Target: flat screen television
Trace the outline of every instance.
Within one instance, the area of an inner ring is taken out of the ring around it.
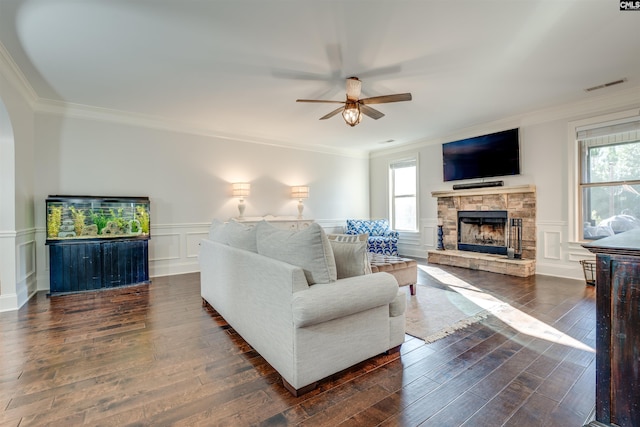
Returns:
[[[444,181],[450,181],[512,175],[520,174],[519,137],[519,128],[513,129],[452,142],[442,144]]]

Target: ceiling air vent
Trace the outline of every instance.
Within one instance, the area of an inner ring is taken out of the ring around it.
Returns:
[[[624,78],[618,80],[606,83],[588,88],[584,89],[586,91],[584,92],[589,92],[608,87],[616,85],[623,83],[628,79]]]

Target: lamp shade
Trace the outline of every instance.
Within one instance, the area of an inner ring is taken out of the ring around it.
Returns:
[[[347,102],[343,110],[342,114],[343,118],[347,124],[353,127],[354,126],[361,122],[362,118],[362,114],[360,110],[358,102]]]
[[[250,192],[250,183],[233,183],[232,186],[232,193],[233,197],[238,198],[243,198],[249,196]]]
[[[292,188],[291,186],[292,194],[292,198],[297,199],[305,199],[309,197],[309,187],[307,186],[293,186]]]

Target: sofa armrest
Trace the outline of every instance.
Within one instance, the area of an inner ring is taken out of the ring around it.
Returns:
[[[295,292],[292,298],[292,308],[294,325],[299,328],[320,323],[339,318],[380,306],[391,304],[398,292],[398,285],[396,279],[388,273],[375,273],[343,279],[327,284],[314,284],[307,290]]]

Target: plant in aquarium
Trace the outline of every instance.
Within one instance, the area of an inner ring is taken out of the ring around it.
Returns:
[[[132,234],[136,234],[140,232],[141,232],[141,228],[140,223],[137,219],[134,219],[130,221],[130,230]]]
[[[47,217],[47,223],[48,237],[52,238],[57,237],[60,230],[61,221],[62,217],[62,207],[58,207],[52,206],[49,213]]]
[[[143,234],[149,234],[149,225],[150,227],[149,213],[143,205],[137,205],[136,208],[136,215],[135,213],[136,218],[140,223],[141,228]]]
[[[84,211],[80,209],[76,209],[74,205],[69,207],[74,221],[74,226],[77,237],[78,236],[82,235],[82,231],[85,225],[86,215]]]
[[[111,221],[115,222],[118,227],[124,232],[128,227],[128,221],[124,218],[123,217],[123,208],[118,208],[117,213],[112,209],[109,210],[110,216],[107,221]]]
[[[99,211],[100,212],[95,212],[91,210],[90,214],[92,222],[97,226],[98,230],[98,235],[102,234],[102,231],[106,225],[109,219],[105,216],[103,212]]]

